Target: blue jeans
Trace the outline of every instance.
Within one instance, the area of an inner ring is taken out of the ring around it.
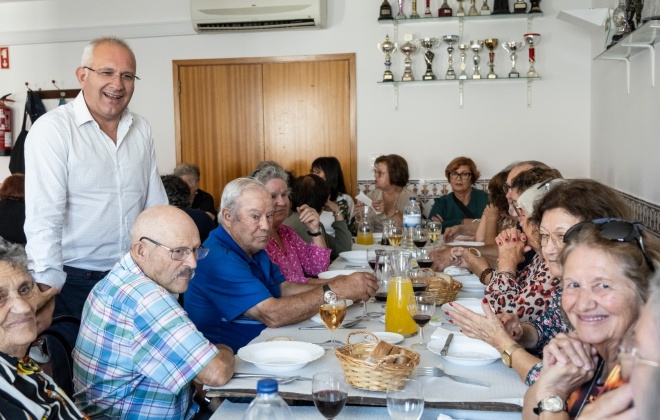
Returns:
[[[53,317],[61,315],[72,315],[79,319],[81,318],[83,308],[88,295],[97,282],[107,275],[109,271],[101,272],[84,270],[68,266],[64,266],[64,270],[67,274],[66,281],[61,291],[56,297],[56,303]]]

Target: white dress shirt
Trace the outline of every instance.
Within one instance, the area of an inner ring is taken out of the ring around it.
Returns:
[[[130,229],[137,216],[146,208],[159,204],[167,204],[168,200],[157,170],[151,127],[145,119],[126,110],[123,114],[118,127],[116,144],[100,128],[89,112],[81,92],[74,101],[53,110],[39,118],[30,130],[25,145],[26,172],[25,181],[27,255],[36,281],[53,287],[62,288],[67,275],[62,269],[63,265],[94,271],[109,271],[130,248]]]

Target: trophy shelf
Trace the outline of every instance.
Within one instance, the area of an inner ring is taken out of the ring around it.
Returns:
[[[655,52],[654,45],[660,41],[660,20],[649,20],[637,29],[624,37],[616,43],[594,58],[594,60],[612,60],[623,61],[626,63],[627,83],[627,90],[630,94],[630,58],[643,50],[648,50],[650,55],[651,75],[651,84],[654,88],[655,76]]]
[[[530,19],[542,17],[544,13],[518,13],[490,15],[464,16],[431,17],[422,17],[414,19],[407,18],[405,19],[386,19],[377,21],[381,24],[392,24],[396,25],[401,24],[414,24],[436,22],[446,22],[468,20],[470,21],[475,20],[489,20],[512,19]]]

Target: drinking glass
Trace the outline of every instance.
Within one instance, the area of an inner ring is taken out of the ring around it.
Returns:
[[[387,408],[391,419],[396,420],[420,420],[424,409],[423,384],[417,380],[407,379],[406,380],[393,382],[388,386],[387,395]]]
[[[438,242],[441,237],[442,229],[442,222],[427,222],[427,232],[428,236],[432,243],[434,248],[436,247]]]
[[[420,341],[411,345],[411,348],[418,350],[428,349],[424,339],[424,328],[430,321],[435,311],[435,295],[430,292],[416,292],[409,297],[408,310],[414,321],[419,327]]]
[[[417,255],[417,263],[420,268],[427,269],[431,269],[432,265],[433,265],[434,259],[432,255],[432,250],[428,248],[423,248],[418,250]]]
[[[395,226],[390,229],[388,233],[388,240],[390,245],[394,247],[400,247],[401,245],[402,240],[403,236],[403,229],[400,227]]]
[[[418,227],[414,229],[413,234],[413,242],[418,251],[424,247],[429,239],[427,230],[420,227]]]
[[[412,283],[413,292],[424,292],[428,287],[428,279],[424,279],[424,277],[428,277],[429,275],[425,269],[415,269],[410,271],[408,273]]]
[[[348,388],[343,373],[339,372],[326,371],[313,374],[312,385],[312,392],[314,403],[319,412],[327,419],[334,419],[342,410],[347,400],[348,392]]]
[[[321,304],[319,311],[319,316],[324,324],[331,332],[331,349],[334,350],[336,346],[335,336],[335,332],[342,324],[346,314],[346,300],[341,300],[331,303]]]
[[[376,260],[374,266],[374,273],[377,279],[379,287],[374,299],[378,302],[386,302],[388,293],[389,283],[392,271],[389,260],[389,251],[380,249],[375,250],[376,256]]]

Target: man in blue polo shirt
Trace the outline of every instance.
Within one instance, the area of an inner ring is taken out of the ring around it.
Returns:
[[[308,319],[317,313],[327,291],[333,291],[339,299],[362,300],[374,295],[377,289],[376,278],[370,273],[355,273],[348,276],[337,276],[325,286],[286,282],[277,265],[273,264],[264,250],[269,242],[274,207],[270,194],[258,180],[240,178],[228,183],[222,194],[219,218],[220,226],[210,234],[204,245],[211,250],[213,257],[199,261],[195,274],[185,295],[185,308],[190,318],[201,332],[211,341],[228,345],[235,352],[248,343],[267,327],[272,328],[295,323]]]

